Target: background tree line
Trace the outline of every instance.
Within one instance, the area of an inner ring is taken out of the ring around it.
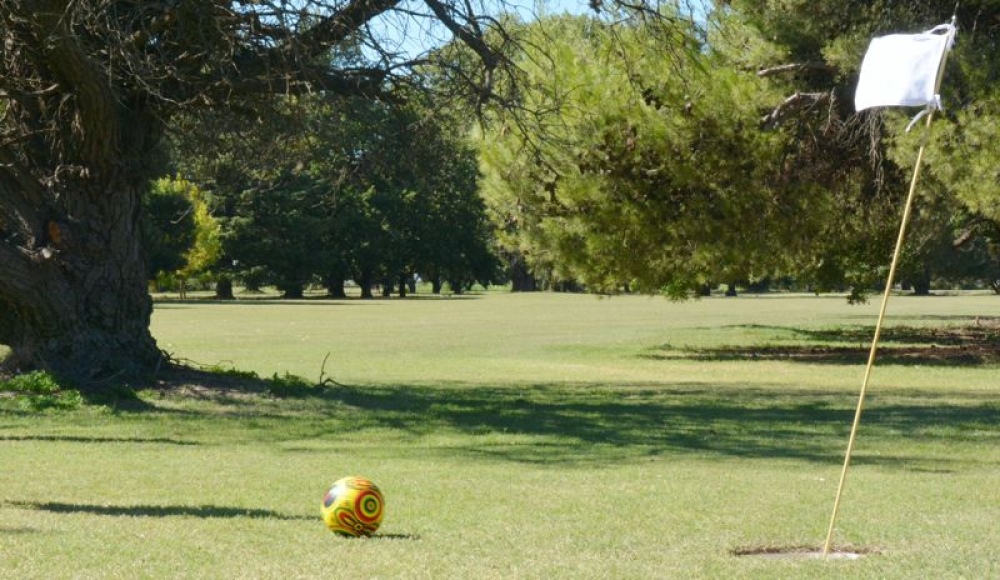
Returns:
[[[175,147],[178,170],[208,183],[225,250],[213,268],[224,282],[234,277],[251,287],[272,283],[289,297],[300,296],[306,284],[323,284],[331,296],[343,296],[344,280],[355,280],[367,297],[375,284],[403,292],[416,273],[432,282],[436,292],[446,279],[458,292],[470,282],[511,281],[515,290],[544,288],[665,293],[676,297],[705,292],[720,283],[758,288],[776,284],[820,291],[849,289],[859,298],[882,280],[915,147],[899,113],[853,114],[851,95],[867,40],[890,27],[916,29],[942,19],[942,3],[859,3],[854,12],[815,2],[721,2],[702,22],[674,15],[671,26],[610,25],[595,14],[548,16],[529,22],[507,19],[507,30],[524,41],[512,58],[521,74],[516,106],[536,114],[513,117],[506,108],[485,112],[486,123],[469,123],[474,111],[345,99],[278,98],[270,115],[247,126],[235,113],[187,118]],[[950,65],[945,97],[956,107],[940,121],[903,267],[904,282],[918,293],[930,292],[931,283],[1000,286],[995,176],[989,176],[992,123],[983,117],[992,77],[980,71],[992,42],[991,18],[980,8],[974,14],[974,29]],[[440,51],[452,60],[469,59],[471,50],[455,44]]]
[[[453,292],[462,292],[474,282],[489,283],[500,275],[492,250],[492,236],[479,193],[475,152],[462,136],[465,131],[441,112],[434,113],[411,100],[404,105],[318,95],[276,99],[268,115],[248,122],[239,112],[185,117],[174,136],[175,171],[201,183],[221,236],[216,259],[202,268],[216,280],[219,297],[232,298],[233,279],[252,290],[273,284],[288,298],[301,298],[308,285],[324,286],[332,297],[345,297],[345,282],[354,280],[364,298],[371,298],[374,286],[406,295],[417,275],[430,282],[435,293],[447,282]],[[175,230],[192,229],[195,223],[173,217],[187,209],[149,213],[149,223],[171,224]]]

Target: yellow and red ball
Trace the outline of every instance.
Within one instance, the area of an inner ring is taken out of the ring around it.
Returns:
[[[371,480],[363,477],[349,476],[335,481],[326,493],[322,501],[321,514],[328,529],[340,535],[359,537],[370,537],[380,526],[384,513],[384,501],[381,491]]]

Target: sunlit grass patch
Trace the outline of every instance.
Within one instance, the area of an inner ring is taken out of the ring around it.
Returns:
[[[0,402],[0,577],[321,577],[336,574],[365,577],[571,578],[874,577],[989,577],[998,560],[992,492],[1000,483],[1000,418],[994,366],[900,361],[877,367],[838,527],[837,545],[876,548],[880,552],[856,561],[774,560],[734,556],[742,547],[820,546],[824,537],[862,370],[849,362],[736,357],[647,357],[667,344],[754,349],[772,342],[824,348],[866,325],[872,309],[805,297],[711,300],[681,305],[638,297],[524,296],[491,295],[470,300],[383,301],[373,306],[332,303],[243,305],[175,304],[157,313],[157,337],[181,358],[216,359],[214,371],[162,376],[126,403],[85,401],[77,408],[43,412],[18,408],[11,397]],[[318,512],[328,484],[345,474],[372,477],[386,495],[386,520],[372,540],[342,540],[326,531]],[[931,328],[961,326],[994,304],[980,297],[898,302],[906,327],[935,315]],[[223,336],[240,337],[227,348]]]

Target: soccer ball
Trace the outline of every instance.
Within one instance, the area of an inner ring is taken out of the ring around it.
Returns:
[[[364,477],[348,476],[335,481],[326,493],[322,501],[321,514],[326,525],[331,531],[340,535],[356,537],[362,536],[367,537],[372,535],[379,527],[383,518],[384,508],[384,500],[379,488],[370,480]]]

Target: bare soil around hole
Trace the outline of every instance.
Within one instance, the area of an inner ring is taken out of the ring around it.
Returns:
[[[768,545],[766,546],[754,546],[742,547],[732,550],[731,555],[739,557],[754,557],[763,559],[784,560],[807,559],[854,560],[883,553],[877,548],[869,547],[847,546],[834,547],[828,555],[824,556],[822,547],[812,546],[778,546]]]

